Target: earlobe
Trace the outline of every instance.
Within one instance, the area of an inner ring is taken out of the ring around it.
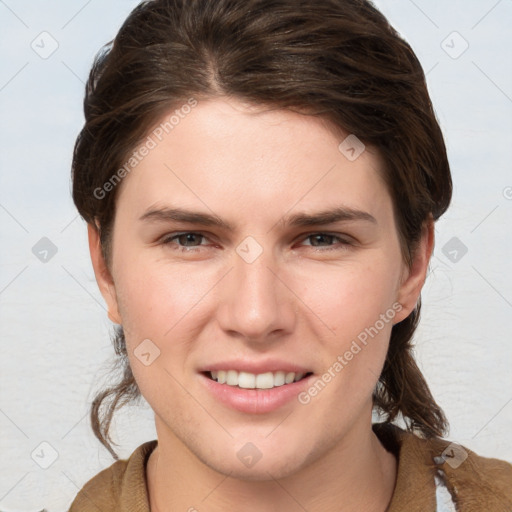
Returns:
[[[88,223],[88,238],[90,254],[97,284],[102,295],[107,305],[109,319],[116,324],[121,324],[121,318],[119,313],[114,281],[106,263],[103,254],[100,241],[99,230],[95,225]]]
[[[429,264],[434,245],[434,223],[431,218],[423,225],[422,235],[415,252],[414,252],[412,264],[405,273],[399,288],[396,301],[402,305],[402,310],[395,316],[395,322],[398,323],[407,317],[415,308],[420,296],[420,294],[426,279]]]

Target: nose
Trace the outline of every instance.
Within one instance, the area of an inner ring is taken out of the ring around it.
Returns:
[[[232,337],[237,337],[247,342],[265,344],[292,332],[295,326],[296,318],[293,301],[294,295],[287,286],[286,279],[282,277],[271,255],[265,251],[254,261],[248,262],[235,253],[233,260],[233,268],[222,282],[217,317],[221,328]]]

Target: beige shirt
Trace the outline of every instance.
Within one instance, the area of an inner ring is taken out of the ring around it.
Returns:
[[[380,423],[373,425],[373,429],[387,450],[395,454],[398,461],[397,478],[392,500],[386,512],[441,512],[454,510],[458,512],[512,512],[512,465],[504,461],[481,457],[463,447],[438,438],[426,440],[390,424]],[[157,444],[156,439],[139,446],[128,459],[118,461],[88,481],[72,503],[69,512],[150,512],[146,480],[146,462]]]

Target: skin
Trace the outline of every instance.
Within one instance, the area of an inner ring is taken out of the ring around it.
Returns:
[[[89,225],[89,241],[96,278],[113,322],[124,325],[131,367],[142,394],[153,409],[159,444],[147,463],[147,480],[152,511],[182,510],[235,511],[243,502],[245,511],[354,511],[385,512],[392,495],[396,478],[396,458],[385,450],[371,428],[372,394],[385,359],[392,325],[404,319],[414,308],[424,282],[433,244],[432,224],[424,232],[410,269],[402,259],[390,195],[381,177],[382,162],[377,151],[369,147],[354,161],[349,161],[337,147],[344,138],[321,119],[288,111],[257,108],[231,98],[202,101],[165,137],[121,183],[115,216],[110,269],[102,258],[97,231]],[[226,407],[204,389],[197,371],[209,363],[239,357],[249,360],[273,357],[300,364],[320,376],[348,349],[355,338],[398,302],[403,309],[305,406],[294,399],[271,413],[249,414]],[[312,227],[289,226],[284,219],[298,212],[313,213],[338,205],[369,213],[376,221],[348,220]],[[187,222],[140,219],[147,210],[173,206],[216,215],[232,224],[233,230]],[[147,367],[134,356],[134,349],[147,338],[160,349],[160,356]],[[264,251],[250,264],[235,251],[247,236],[253,237]],[[235,455],[249,441],[261,451],[262,458],[249,469]],[[194,237],[171,238],[182,232],[200,232]],[[318,232],[336,236],[311,237]]]

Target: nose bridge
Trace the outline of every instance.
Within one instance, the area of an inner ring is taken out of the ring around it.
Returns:
[[[228,331],[237,332],[243,337],[253,340],[263,340],[275,331],[290,331],[293,327],[294,317],[290,294],[286,295],[286,289],[278,278],[278,271],[272,252],[256,246],[253,241],[247,240],[239,245],[233,259],[233,269],[229,274],[225,288],[219,318],[222,328]]]

